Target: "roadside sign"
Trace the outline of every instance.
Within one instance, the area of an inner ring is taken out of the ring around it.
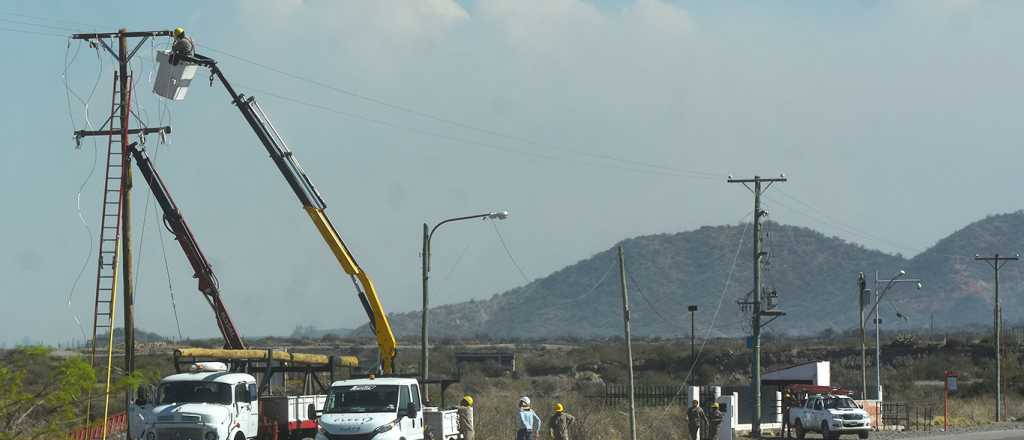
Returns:
[[[956,376],[947,376],[947,387],[949,391],[957,391],[957,381],[958,377]]]

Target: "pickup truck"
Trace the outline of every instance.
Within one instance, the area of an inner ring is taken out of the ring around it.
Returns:
[[[871,427],[871,423],[868,413],[858,406],[854,400],[848,396],[834,395],[812,395],[807,398],[803,405],[791,408],[789,414],[790,424],[794,429],[798,439],[804,439],[807,432],[818,432],[826,439],[836,439],[845,434],[855,434],[861,439],[868,439]]]
[[[370,377],[363,379],[353,379],[334,382],[328,392],[325,404],[319,410],[311,404],[309,408],[310,418],[318,417],[316,440],[422,440],[425,436],[423,424],[427,423],[433,438],[439,440],[452,440],[460,438],[457,429],[457,410],[441,410],[431,407],[425,408],[422,404],[418,381],[413,378],[385,377],[378,378]]]

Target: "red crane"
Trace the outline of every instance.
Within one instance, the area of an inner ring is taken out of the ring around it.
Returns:
[[[224,340],[226,349],[244,349],[245,345],[233,323],[222,300],[218,281],[211,265],[200,248],[197,240],[170,194],[168,189],[144,149],[133,143],[129,147],[137,165],[163,212],[164,225],[173,235],[183,251],[194,271],[193,277],[198,279],[198,288],[214,312],[217,324]]]

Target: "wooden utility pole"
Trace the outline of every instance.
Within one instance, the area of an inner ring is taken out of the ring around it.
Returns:
[[[120,181],[118,202],[120,206],[119,224],[120,248],[118,257],[121,261],[123,273],[121,274],[124,298],[123,312],[124,368],[126,374],[131,374],[135,368],[134,345],[134,307],[133,261],[131,225],[131,201],[130,192],[132,187],[131,158],[129,147],[129,136],[133,134],[143,136],[153,133],[170,133],[170,127],[144,127],[136,129],[131,129],[132,118],[138,119],[131,110],[131,103],[133,86],[129,65],[131,59],[149,38],[160,36],[172,36],[170,31],[129,32],[122,28],[116,32],[75,34],[70,38],[78,40],[87,40],[101,47],[117,59],[118,69],[114,74],[119,88],[116,112],[111,114],[100,130],[81,130],[75,132],[76,142],[87,136],[106,136],[112,138],[116,137],[121,146]],[[118,47],[116,53],[105,40],[117,37]],[[141,38],[135,46],[129,51],[127,38]],[[114,333],[114,316],[109,316],[109,332]],[[125,405],[131,401],[131,389],[126,394]],[[107,435],[106,420],[104,420],[103,439]],[[95,365],[95,340],[93,346],[93,362]],[[94,316],[94,338],[97,321]],[[104,264],[101,254],[100,266]],[[100,231],[102,240],[105,231]],[[100,309],[98,303],[96,314]],[[114,127],[115,119],[118,125]]]
[[[633,358],[632,353],[630,326],[630,310],[628,300],[628,294],[624,262],[623,247],[619,246],[618,251],[620,270],[620,278],[623,309],[624,329],[628,360],[629,390],[629,413],[630,440],[637,440],[635,403]]]
[[[995,379],[996,393],[996,421],[999,422],[1003,420],[1004,414],[1004,403],[1002,393],[1001,366],[1001,312],[999,286],[999,271],[1007,262],[1019,260],[1019,254],[1011,257],[1000,256],[998,253],[991,257],[983,257],[976,255],[974,260],[983,261],[990,265],[994,271],[994,298],[995,302],[994,307],[994,344],[996,359]]]
[[[780,316],[781,312],[770,312],[762,309],[761,297],[763,293],[761,283],[762,260],[766,253],[762,251],[761,219],[768,213],[761,208],[761,196],[774,183],[788,181],[783,174],[776,178],[762,178],[756,175],[751,179],[735,179],[731,177],[726,182],[733,183],[741,183],[754,194],[753,229],[753,274],[752,313],[752,366],[751,388],[753,403],[752,428],[752,438],[760,438],[761,431],[760,426],[762,409],[761,394],[761,373],[760,369],[761,359],[760,335],[762,326],[761,316]],[[754,184],[752,188],[747,184]],[[768,185],[762,186],[763,182]]]

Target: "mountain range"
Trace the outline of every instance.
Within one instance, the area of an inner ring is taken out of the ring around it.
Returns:
[[[732,337],[750,333],[750,312],[737,303],[751,298],[753,264],[751,223],[723,226],[708,226],[685,232],[649,235],[626,239],[613,247],[520,287],[496,294],[490,298],[440,306],[430,310],[431,334],[436,337],[497,337],[501,338],[610,337],[623,334],[618,246],[623,249],[631,307],[631,324],[634,335],[674,337],[690,335],[689,305],[699,306],[694,315],[698,336]],[[787,313],[767,326],[766,331],[799,336],[828,330],[841,331],[859,327],[857,273],[864,272],[870,288],[874,287],[875,270],[883,280],[905,269],[907,278],[923,279],[921,290],[912,283],[897,283],[888,290],[880,307],[883,332],[928,328],[944,328],[991,323],[993,318],[993,269],[985,263],[973,260],[975,255],[1014,255],[1024,247],[1024,210],[981,219],[938,241],[934,246],[910,258],[871,249],[803,227],[764,222],[766,258],[763,285],[778,309]],[[1001,302],[1006,323],[1024,319],[1023,263],[1010,263],[1000,271]],[[395,333],[404,338],[420,334],[419,311],[389,315]],[[353,331],[354,336],[369,334],[365,325]]]

